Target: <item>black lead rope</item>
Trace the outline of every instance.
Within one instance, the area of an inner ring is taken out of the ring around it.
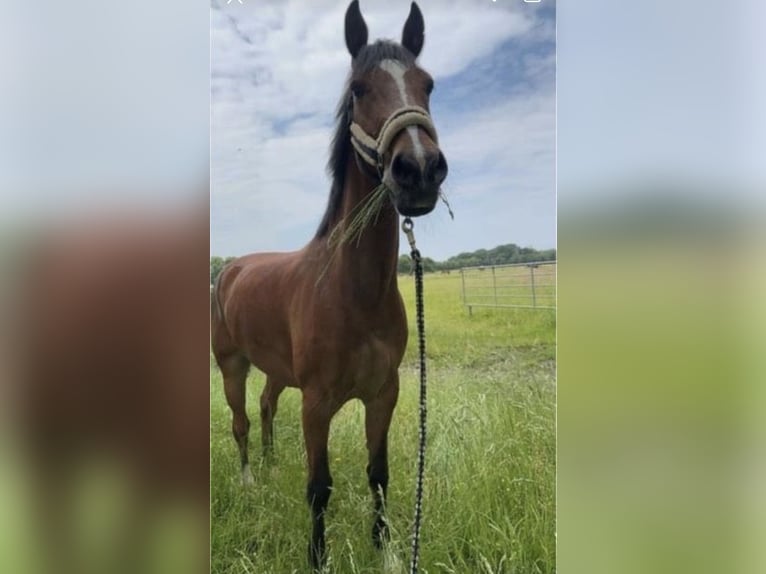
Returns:
[[[415,244],[413,229],[414,225],[411,219],[407,216],[402,223],[402,229],[407,237],[411,250],[411,257],[414,263],[416,307],[418,338],[420,379],[419,408],[419,436],[415,511],[412,538],[412,552],[410,566],[410,574],[417,574],[419,557],[423,491],[426,440],[426,420],[427,414],[426,391],[426,372],[425,339],[423,293],[423,272],[421,255]]]

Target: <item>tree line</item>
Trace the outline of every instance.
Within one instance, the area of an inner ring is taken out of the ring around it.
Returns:
[[[444,261],[436,261],[428,257],[423,257],[423,267],[425,272],[434,272],[447,271],[466,267],[500,265],[538,261],[551,261],[556,259],[556,249],[539,250],[529,247],[522,247],[512,244],[500,245],[491,249],[481,249],[470,252],[464,252],[451,257]],[[229,257],[211,256],[210,261],[210,279],[212,284],[224,266],[236,257]],[[412,269],[412,262],[409,255],[400,255],[398,262],[398,272],[405,274],[410,273]]]
[[[470,252],[464,252],[451,257],[444,261],[440,262],[427,257],[423,257],[423,267],[425,272],[431,272],[448,271],[468,267],[500,265],[538,261],[552,261],[556,259],[556,249],[539,250],[529,247],[520,247],[515,244],[506,244],[489,249],[481,249]],[[398,264],[398,273],[410,273],[412,269],[412,262],[409,255],[401,255]]]
[[[210,261],[210,279],[211,285],[214,283],[217,277],[225,265],[237,257],[229,257],[211,256]]]

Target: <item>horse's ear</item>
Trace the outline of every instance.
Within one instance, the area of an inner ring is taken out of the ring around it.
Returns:
[[[367,44],[368,36],[368,32],[367,27],[361,13],[358,0],[353,0],[347,10],[345,17],[345,36],[347,48],[353,59],[358,54],[359,50]]]
[[[417,58],[422,49],[424,41],[424,22],[422,14],[417,4],[412,2],[409,15],[403,29],[401,44],[406,48]]]

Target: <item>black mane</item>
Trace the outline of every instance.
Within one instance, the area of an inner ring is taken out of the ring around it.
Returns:
[[[352,78],[365,73],[375,67],[382,61],[388,59],[396,60],[407,66],[414,65],[415,59],[407,49],[396,43],[385,40],[378,40],[373,44],[363,47],[352,61],[352,68],[336,111],[336,127],[332,140],[327,170],[332,179],[332,183],[327,208],[314,237],[321,238],[328,234],[334,217],[340,209],[342,204],[346,165],[351,151],[350,134],[349,129],[351,121],[352,105],[352,98],[349,87]]]

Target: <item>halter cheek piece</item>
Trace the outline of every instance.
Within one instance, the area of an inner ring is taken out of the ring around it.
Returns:
[[[417,106],[404,106],[394,111],[387,119],[380,130],[378,137],[374,138],[365,132],[360,125],[352,121],[350,126],[351,142],[361,159],[376,170],[378,176],[382,181],[383,173],[383,159],[391,143],[399,132],[410,126],[422,126],[432,139],[437,142],[436,130],[429,114],[424,108]]]

